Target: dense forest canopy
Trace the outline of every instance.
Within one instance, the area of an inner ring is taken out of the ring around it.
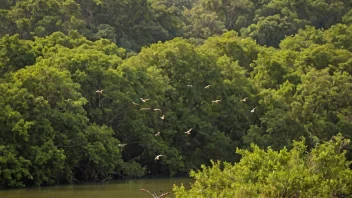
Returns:
[[[117,1],[111,0],[1,0],[0,10],[0,36],[18,34],[23,39],[32,39],[36,37],[45,37],[57,31],[67,34],[71,30],[77,30],[90,40],[108,39],[114,42],[119,46],[131,51],[139,51],[142,47],[158,41],[166,41],[178,36],[187,38],[204,39],[210,36],[223,33],[228,30],[235,30],[242,36],[248,36],[256,40],[258,44],[263,45],[278,47],[281,41],[287,36],[293,35],[306,26],[312,26],[318,29],[327,29],[338,23],[351,23],[351,11],[352,3],[348,0],[254,0],[121,0]]]
[[[270,145],[267,155],[286,147],[285,153],[292,157],[301,151],[293,141],[305,136],[304,143],[313,156],[324,149],[318,146],[339,133],[346,138],[352,138],[352,2],[347,0],[167,0],[0,0],[0,187],[18,187],[28,185],[48,185],[88,180],[105,180],[111,177],[126,178],[161,175],[166,176],[187,175],[190,170],[199,169],[202,165],[212,165],[210,160],[236,162],[249,156],[243,150],[236,155],[236,148],[247,149],[254,148],[256,152],[265,152]],[[350,147],[346,146],[341,158],[351,159]],[[158,155],[164,155],[158,160],[154,158]],[[215,169],[221,165],[213,163]]]

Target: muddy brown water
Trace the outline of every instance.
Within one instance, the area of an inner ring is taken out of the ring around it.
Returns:
[[[182,182],[188,189],[193,180],[189,178],[168,178],[166,179],[145,179],[135,180],[117,181],[105,182],[104,184],[98,183],[81,184],[73,185],[60,185],[52,187],[35,187],[19,189],[0,190],[0,198],[126,198],[152,198],[152,196],[145,192],[140,191],[141,188],[146,189],[151,192],[155,192],[159,195],[161,194],[160,190],[163,192],[171,192],[171,194],[167,197],[174,197],[173,193],[172,193],[173,184],[180,186]]]

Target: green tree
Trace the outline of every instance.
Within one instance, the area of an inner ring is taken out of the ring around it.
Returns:
[[[255,41],[249,38],[243,38],[239,37],[238,33],[232,31],[228,31],[220,36],[216,36],[208,38],[205,42],[200,48],[201,50],[211,54],[217,57],[225,56],[229,57],[232,62],[238,62],[239,66],[243,67],[249,72],[254,69],[250,66],[253,61],[257,59],[259,54],[263,49],[255,43]]]
[[[209,10],[213,12],[216,12],[221,19],[225,24],[226,29],[239,31],[241,28],[246,27],[251,24],[255,7],[254,8],[255,5],[249,0],[242,0],[238,1],[232,0],[225,1],[227,0],[202,0],[201,3],[205,10]]]
[[[17,70],[25,67],[26,66],[31,65],[35,63],[35,59],[37,55],[36,51],[34,50],[31,42],[26,40],[21,40],[18,35],[11,36],[7,35],[6,35],[1,38],[0,43],[0,49],[1,47],[0,54],[0,76],[4,76],[9,74],[9,73],[17,71]]]
[[[75,1],[71,0],[40,0],[30,1],[24,0],[26,1],[16,1],[16,4],[8,10],[3,10],[8,26],[6,33],[14,34],[18,33],[22,39],[23,38],[28,39],[34,36],[46,36],[52,33],[57,31],[61,31],[66,33],[70,30],[74,29],[79,30],[84,27],[84,22],[80,18],[80,6]]]
[[[251,145],[251,151],[239,149],[236,152],[242,155],[242,159],[233,165],[229,163],[212,162],[212,167],[202,166],[202,171],[191,171],[190,176],[196,179],[190,190],[186,190],[184,186],[174,186],[174,191],[177,197],[277,197],[333,197],[350,196],[352,192],[350,187],[352,180],[352,172],[349,168],[351,162],[346,160],[346,146],[351,142],[347,139],[344,139],[341,135],[337,135],[329,141],[318,145],[308,152],[304,140],[293,143],[293,147],[290,151],[285,148],[279,151],[275,151],[270,148],[266,150],[262,150],[256,145]]]
[[[215,12],[212,12],[204,11],[200,5],[198,5],[189,10],[187,8],[184,12],[185,23],[183,27],[183,35],[187,38],[191,37],[198,38],[206,39],[207,38],[214,35],[218,35],[222,33],[226,30],[223,22],[218,19],[219,18]]]
[[[238,64],[227,57],[217,57],[205,51],[199,51],[187,41],[182,39],[175,39],[163,44],[159,43],[147,48],[143,49],[141,53],[125,61],[122,67],[135,68],[138,75],[145,73],[153,72],[154,80],[160,82],[160,85],[154,85],[153,87],[161,89],[163,94],[158,97],[148,93],[148,97],[157,100],[156,107],[163,109],[166,119],[163,123],[153,126],[161,130],[161,133],[165,133],[164,140],[168,146],[177,148],[184,157],[185,170],[208,162],[210,158],[227,159],[233,162],[236,158],[231,156],[227,151],[235,145],[240,143],[241,136],[245,130],[246,124],[249,120],[250,109],[246,106],[241,105],[240,99],[251,95],[252,89],[251,85],[245,77],[245,71]],[[193,128],[192,134],[188,137],[183,132],[188,130],[189,128]],[[221,99],[220,105],[211,102],[217,99]],[[143,83],[146,87],[150,87],[148,81]],[[237,109],[236,113],[230,112],[232,109]],[[205,88],[209,84],[209,89]],[[151,103],[152,108],[155,103]]]
[[[313,69],[306,75],[302,77],[302,84],[297,87],[297,91],[294,97],[295,101],[291,104],[292,110],[298,117],[300,123],[304,124],[305,129],[314,140],[325,140],[341,131],[344,136],[349,138],[352,137],[348,128],[339,128],[340,124],[337,123],[346,123],[350,116],[348,112],[350,112],[351,104],[347,98],[349,98],[347,90],[351,89],[351,76],[345,72],[337,72],[333,75],[329,75],[329,69],[325,69],[320,71]]]
[[[45,66],[45,60],[15,72],[11,81],[6,84],[2,84],[2,95],[4,99],[2,104],[4,124],[2,128],[0,145],[5,146],[9,145],[9,151],[3,146],[4,152],[11,152],[8,159],[4,159],[4,165],[1,170],[6,172],[8,166],[14,162],[13,158],[17,157],[19,168],[5,174],[4,186],[15,186],[27,184],[49,185],[61,182],[70,182],[73,178],[84,179],[103,179],[113,172],[122,161],[119,148],[115,146],[120,142],[113,137],[112,129],[89,124],[83,106],[88,101],[79,94],[79,84],[72,82],[68,70]],[[17,173],[18,176],[13,178],[10,176]],[[7,89],[8,85],[12,89]]]

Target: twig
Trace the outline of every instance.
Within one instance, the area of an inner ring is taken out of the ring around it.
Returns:
[[[165,197],[171,193],[169,192],[165,192],[167,193],[162,194],[157,198],[160,198]]]
[[[151,195],[155,198],[158,198],[156,196],[147,190],[145,189],[139,189],[142,191],[149,193]]]
[[[140,189],[140,190],[148,193],[154,197],[152,198],[161,198],[165,197],[171,193],[169,192],[167,192],[162,194],[158,196],[158,194],[157,196],[155,192],[154,194],[149,191],[145,189]]]

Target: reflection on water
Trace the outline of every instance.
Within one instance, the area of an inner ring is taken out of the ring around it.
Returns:
[[[182,183],[188,187],[193,180],[188,178],[173,178],[169,179],[151,179],[133,180],[114,182],[109,182],[102,184],[99,183],[93,184],[58,186],[52,187],[30,188],[10,190],[0,190],[0,198],[68,198],[124,198],[122,197],[131,198],[151,198],[151,195],[145,192],[141,192],[140,189],[143,188],[148,190],[151,192],[155,192],[159,195],[160,189],[164,192],[171,192],[171,196],[167,197],[174,197],[172,193],[172,188],[174,184],[180,185]]]

